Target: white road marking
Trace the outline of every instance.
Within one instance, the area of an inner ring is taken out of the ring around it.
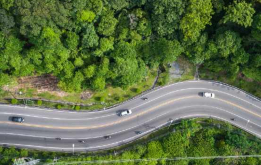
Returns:
[[[252,105],[257,108],[260,109],[261,109],[261,107],[258,106],[245,100],[228,93],[222,91],[206,88],[184,88],[186,89],[181,89],[174,91],[172,91],[170,92],[155,98],[151,100],[145,102],[135,107],[129,109],[131,109],[132,110],[142,106],[158,99],[174,93],[187,90],[204,90],[213,91],[225,94],[238,99]],[[20,114],[12,113],[8,113],[11,115],[16,115],[32,117],[36,118],[40,118],[54,120],[64,120],[71,121],[90,120],[102,118],[113,116],[115,115],[115,112],[113,112],[113,114],[102,116],[90,118],[80,118],[82,119],[76,118],[77,119],[71,118],[57,118],[45,117],[29,115]],[[56,111],[59,112],[66,112],[64,111]],[[78,112],[73,112],[76,113]],[[7,112],[6,114],[8,114]]]
[[[12,113],[4,112],[0,112],[0,116],[1,114],[6,115],[10,115],[25,116],[35,118],[49,119],[52,120],[61,120],[74,121],[78,121],[85,120],[83,121],[97,119],[108,117],[111,116],[115,116],[115,114],[111,114],[103,116],[90,118],[79,118],[81,119],[77,118],[74,119],[70,118],[56,118],[48,117],[40,116],[32,115],[22,114]]]
[[[233,113],[218,107],[205,105],[193,105],[191,106],[186,106],[178,108],[177,108],[172,111],[169,111],[165,113],[155,117],[140,124],[133,127],[127,128],[127,129],[112,133],[109,135],[114,135],[122,132],[126,132],[127,131],[143,125],[150,122],[151,121],[161,117],[165,115],[173,112],[174,111],[176,111],[188,108],[195,107],[201,107],[214,108],[225,112],[238,117],[239,118],[243,119],[243,120],[247,121],[249,120]],[[30,135],[11,133],[6,133],[0,132],[0,134],[5,135],[23,136],[26,137],[42,138],[46,138],[52,139],[57,137],[52,137],[40,136]],[[95,137],[85,137],[75,138],[62,137],[60,138],[68,140],[71,139],[90,139],[101,138],[105,136],[97,136]],[[187,118],[191,117],[195,117],[197,115],[188,115],[181,118],[183,118],[187,117]],[[251,123],[259,127],[261,127],[261,126],[251,121],[248,122]],[[207,116],[211,116],[213,115],[209,115]],[[175,119],[176,120],[179,118]]]
[[[114,145],[120,143],[127,141],[131,141],[129,140],[134,139],[139,137],[142,135],[136,135],[134,136],[124,140],[108,144],[99,146],[89,147],[81,148],[83,147],[76,147],[73,149],[78,150],[85,150],[92,149],[101,148]],[[52,149],[66,150],[70,150],[71,152],[72,148],[71,147],[67,148],[57,147],[47,147],[43,146],[27,145],[23,144],[7,143],[0,143],[2,145],[10,145],[19,146],[35,148]],[[201,113],[203,114],[188,115],[176,118],[175,120],[186,118],[195,117],[195,116],[199,117],[199,116],[203,117],[204,116],[209,117],[210,115]],[[166,122],[166,123],[160,125],[154,128],[147,131],[143,132],[143,136],[144,135],[157,129],[169,123],[170,122]],[[260,137],[261,137],[261,135],[252,131],[249,130],[243,127],[242,127],[234,122],[232,124],[241,128],[242,128],[247,131],[251,133]],[[217,116],[212,115],[210,116],[219,119],[223,121],[227,121],[227,122],[231,123],[231,121]]]

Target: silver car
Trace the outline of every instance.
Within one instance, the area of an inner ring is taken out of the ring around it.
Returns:
[[[124,116],[132,114],[132,111],[127,109],[128,110],[124,110],[120,112],[120,116]]]
[[[211,98],[215,98],[215,94],[213,93],[207,92],[203,92],[203,97]]]

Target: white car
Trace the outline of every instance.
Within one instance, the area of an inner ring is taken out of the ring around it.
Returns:
[[[203,93],[203,97],[211,98],[215,98],[215,94],[214,93],[204,92]]]
[[[120,112],[120,116],[123,116],[132,114],[132,111],[130,110],[124,110]]]

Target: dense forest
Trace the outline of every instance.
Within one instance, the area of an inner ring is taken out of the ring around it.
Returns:
[[[158,164],[181,165],[221,165],[225,164],[250,165],[261,165],[261,158],[250,157],[248,158],[228,158],[192,160],[187,159],[183,160],[168,160],[164,158],[170,159],[179,157],[183,158],[190,157],[219,156],[261,155],[261,143],[260,139],[250,135],[243,131],[228,124],[210,119],[198,119],[196,120],[183,120],[181,123],[168,127],[161,131],[151,135],[144,142],[135,142],[139,144],[130,144],[130,148],[124,148],[124,150],[117,150],[116,148],[117,155],[113,154],[116,152],[94,153],[87,153],[71,155],[67,153],[51,152],[29,151],[25,149],[17,150],[14,148],[0,148],[0,156],[1,154],[0,164],[12,164],[15,158],[28,157],[36,159],[41,159],[41,163],[48,163],[53,164],[54,157],[58,159],[57,164],[106,164],[147,165],[145,164],[154,165]],[[168,133],[161,137],[158,136],[166,132]],[[155,160],[147,161],[150,159],[154,159]]]
[[[215,72],[224,72],[228,77],[233,78],[239,74],[255,81],[261,81],[261,0],[255,0],[133,0],[0,0],[0,86],[8,83],[17,77],[34,75],[51,74],[59,78],[59,87],[66,91],[80,91],[84,89],[102,90],[108,85],[125,88],[142,80],[147,76],[149,70],[176,60],[178,56],[183,55],[196,65],[201,65]]]

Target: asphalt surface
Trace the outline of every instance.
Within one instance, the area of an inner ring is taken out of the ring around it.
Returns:
[[[257,137],[261,138],[261,102],[244,92],[232,87],[221,84],[217,82],[203,81],[185,81],[160,88],[140,97],[127,102],[114,108],[102,111],[90,112],[75,112],[56,110],[50,110],[37,108],[6,105],[0,105],[0,145],[11,146],[44,150],[73,152],[84,151],[92,151],[106,149],[128,143],[162,127],[168,125],[173,121],[184,118],[205,117],[211,117],[228,122],[249,132]],[[25,118],[25,123],[15,123],[10,121],[10,116],[20,116]],[[120,117],[117,112],[125,109],[132,109],[132,114],[128,116]],[[206,98],[202,97],[201,92],[214,92],[217,98]],[[104,136],[110,135],[111,139],[105,139]],[[84,140],[86,143],[80,143],[79,140]],[[145,96],[149,100],[142,100]]]

